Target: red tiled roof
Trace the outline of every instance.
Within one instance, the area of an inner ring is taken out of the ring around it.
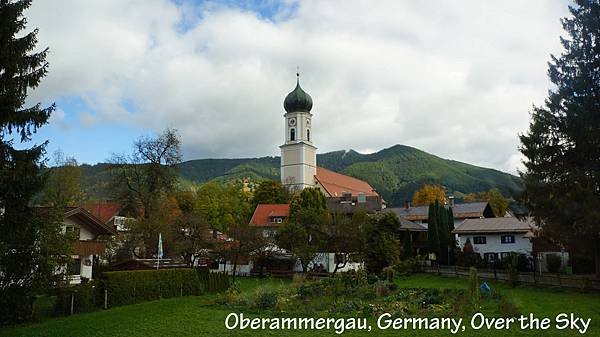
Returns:
[[[331,171],[321,167],[317,167],[317,172],[315,176],[317,181],[326,191],[331,197],[340,197],[345,192],[351,193],[353,195],[357,195],[361,192],[368,196],[378,196],[374,189],[365,181],[352,177]]]
[[[116,215],[117,215],[122,208],[122,204],[115,202],[102,202],[98,203],[93,203],[85,205],[84,208],[89,212],[106,223],[110,220]]]
[[[250,221],[250,226],[262,227],[275,226],[280,225],[271,222],[270,219],[272,217],[280,217],[284,218],[289,216],[289,204],[259,204],[256,208],[252,217]]]

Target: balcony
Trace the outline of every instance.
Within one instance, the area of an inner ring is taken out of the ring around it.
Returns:
[[[88,240],[79,240],[74,243],[74,254],[81,256],[94,255],[99,255],[104,254],[106,246],[106,242],[102,241]]]

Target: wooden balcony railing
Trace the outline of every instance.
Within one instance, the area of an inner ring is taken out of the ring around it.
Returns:
[[[79,240],[74,243],[74,254],[83,256],[90,255],[97,255],[104,254],[106,246],[106,242],[102,241],[86,240]]]

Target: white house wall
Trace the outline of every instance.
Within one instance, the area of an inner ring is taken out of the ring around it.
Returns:
[[[499,234],[461,234],[458,238],[460,247],[462,250],[468,237],[472,245],[474,252],[478,253],[483,257],[485,253],[493,253],[514,252],[531,255],[532,249],[532,244],[528,238],[524,238],[524,233],[503,233]],[[501,243],[501,235],[514,235],[515,239],[515,243]],[[474,244],[474,237],[482,237],[480,236],[486,237],[486,244]]]

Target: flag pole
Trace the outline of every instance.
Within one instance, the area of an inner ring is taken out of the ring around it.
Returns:
[[[157,254],[157,270],[159,270],[160,262],[161,259],[163,254],[162,239],[162,235],[163,234],[159,233],[158,247]]]

